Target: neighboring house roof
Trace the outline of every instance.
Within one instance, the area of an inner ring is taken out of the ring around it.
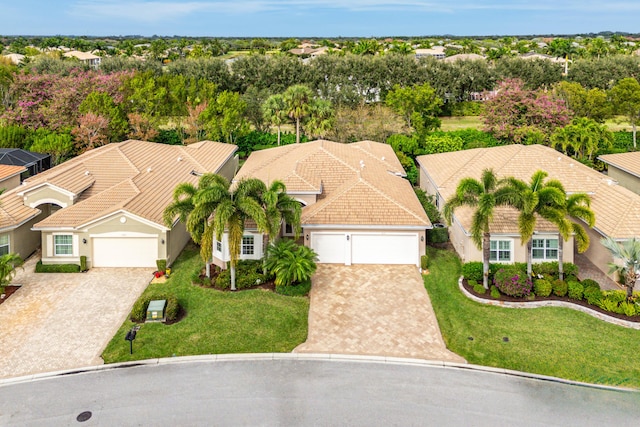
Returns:
[[[524,146],[515,144],[497,147],[473,149],[447,153],[419,156],[417,161],[437,188],[441,196],[447,200],[453,195],[460,180],[467,177],[479,179],[484,169],[492,168],[499,177],[511,176],[528,182],[535,171],[542,169],[548,173],[548,179],[556,179],[562,182],[568,194],[582,192],[589,194],[591,198],[591,207],[596,216],[595,228],[603,235],[624,239],[640,235],[640,196],[621,186],[606,176],[551,148],[541,145]],[[500,207],[491,226],[492,233],[517,233],[516,210]],[[470,230],[471,218],[471,209],[458,209],[455,216],[466,230]],[[552,225],[543,221],[538,224],[538,231],[554,230]]]
[[[2,55],[12,61],[13,64],[17,65],[21,63],[24,60],[25,56],[25,55],[14,53],[9,53],[11,54],[4,55]]]
[[[483,60],[486,58],[483,56],[478,54],[472,53],[468,53],[470,54],[458,54],[447,57],[443,60],[446,62],[454,62],[462,60]]]
[[[100,59],[100,57],[91,53],[73,50],[74,51],[69,51],[62,54],[66,57],[72,57],[76,58],[81,61],[85,61],[98,60]]]
[[[599,156],[598,159],[605,163],[615,167],[623,171],[640,178],[640,152],[625,152],[627,153],[610,154]]]
[[[345,144],[322,140],[299,144],[294,144],[253,152],[242,167],[234,181],[247,177],[259,178],[267,183],[277,180],[283,181],[290,195],[317,194],[317,201],[303,208],[301,220],[303,225],[333,225],[420,226],[428,229],[431,225],[409,182],[403,178],[404,171],[390,145],[369,141]]]
[[[525,59],[543,59],[548,60],[555,63],[564,63],[565,59],[564,58],[549,56],[551,55],[542,54],[534,52],[529,52],[519,56],[520,58]]]
[[[21,166],[28,167],[38,163],[36,162],[51,156],[48,154],[37,153],[15,148],[0,148],[0,164]]]
[[[17,166],[0,164],[0,181],[10,178],[16,175],[18,175],[28,170],[23,166]]]
[[[321,46],[323,47],[312,48],[314,47],[303,47],[291,49],[290,48],[289,53],[296,55],[307,55],[314,56],[327,53],[328,49],[327,47]]]
[[[113,143],[91,150],[60,165],[25,180],[21,186],[0,197],[4,214],[0,211],[0,224],[14,225],[38,214],[39,210],[23,206],[23,196],[30,191],[46,185],[72,193],[77,198],[74,204],[58,211],[36,224],[34,228],[80,227],[108,215],[121,211],[131,213],[163,227],[162,212],[172,200],[173,191],[176,185],[183,182],[197,183],[198,177],[190,172],[217,172],[238,149],[235,145],[206,141],[186,146],[174,146],[143,141],[129,140],[119,143]]]

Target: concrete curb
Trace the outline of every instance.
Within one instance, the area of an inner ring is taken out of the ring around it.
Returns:
[[[458,282],[461,292],[470,299],[479,303],[487,305],[509,308],[523,308],[528,309],[544,307],[559,307],[568,308],[579,311],[611,324],[633,329],[640,330],[640,322],[632,322],[612,317],[602,313],[577,304],[573,304],[569,302],[552,300],[546,301],[534,301],[512,302],[485,299],[469,293],[463,284],[463,277],[461,276]]]
[[[581,382],[555,377],[499,368],[462,363],[433,360],[376,356],[311,353],[306,354],[296,353],[248,353],[244,354],[218,354],[151,359],[103,365],[99,365],[74,369],[43,373],[0,380],[0,387],[29,382],[49,379],[69,375],[84,374],[117,369],[147,366],[192,363],[245,362],[270,360],[275,361],[285,360],[300,361],[316,361],[384,364],[430,368],[470,370],[492,374],[505,375],[574,386],[585,387],[621,392],[628,392],[639,393],[639,390]]]

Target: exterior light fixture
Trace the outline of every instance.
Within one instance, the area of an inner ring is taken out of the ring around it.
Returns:
[[[83,244],[86,244],[87,242],[86,238],[83,238],[82,240]]]
[[[165,240],[163,239],[161,239],[161,244],[165,245],[163,244],[165,244]]]

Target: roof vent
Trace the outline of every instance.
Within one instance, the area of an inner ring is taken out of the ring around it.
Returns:
[[[197,170],[192,170],[190,173],[191,175],[199,177],[203,175],[204,174],[196,171]]]
[[[179,156],[177,159],[178,163],[179,162],[183,160],[182,157]]]
[[[152,171],[152,168],[150,167],[148,167],[147,170],[148,173]]]
[[[365,167],[364,161],[362,160],[360,160],[360,167],[363,168]]]
[[[90,175],[90,171],[86,170],[84,174],[87,176]]]
[[[385,161],[385,157],[383,155],[381,159],[383,161]]]

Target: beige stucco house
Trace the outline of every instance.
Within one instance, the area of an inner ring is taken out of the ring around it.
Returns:
[[[27,168],[23,166],[19,166],[9,165],[0,164],[0,191],[7,191],[13,189],[21,184],[21,175],[27,172]]]
[[[236,181],[246,177],[259,178],[268,184],[276,179],[285,183],[288,193],[302,204],[302,242],[317,252],[320,263],[353,264],[407,264],[419,266],[421,256],[425,251],[425,232],[432,226],[404,173],[402,166],[389,145],[368,141],[346,144],[319,140],[302,144],[294,144],[253,152],[236,175]],[[241,259],[259,258],[263,256],[266,242],[262,234],[247,226],[242,244]],[[229,259],[226,234],[221,242],[214,242],[214,263],[223,267]],[[282,234],[292,236],[290,227],[284,224]]]
[[[420,168],[420,187],[437,198],[438,207],[442,209],[447,200],[453,195],[460,180],[466,177],[479,179],[484,169],[492,168],[499,177],[513,176],[528,182],[535,171],[544,169],[549,175],[548,179],[556,179],[562,182],[567,193],[584,192],[591,196],[591,207],[596,217],[596,223],[592,230],[585,226],[590,237],[591,245],[584,255],[603,272],[608,273],[607,263],[612,261],[610,254],[600,243],[601,237],[608,236],[621,240],[640,236],[640,196],[625,188],[612,179],[551,148],[540,145],[507,145],[498,147],[484,148],[421,156],[417,158]],[[526,245],[521,242],[517,228],[517,212],[510,208],[498,208],[491,225],[491,262],[524,262],[526,258]],[[456,209],[450,232],[451,241],[463,261],[481,261],[481,254],[471,240],[469,232],[473,213],[469,208]],[[557,259],[558,233],[551,223],[540,220],[534,235],[533,260],[538,262]],[[572,239],[564,244],[564,260],[570,262],[574,260],[574,245]]]
[[[197,183],[199,174],[215,171],[231,180],[238,166],[235,145],[204,141],[187,146],[174,146],[142,141],[129,140],[121,143],[112,143],[90,151],[24,181],[22,185],[0,196],[0,245],[4,238],[8,243],[8,250],[25,258],[40,246],[43,264],[79,264],[81,256],[86,256],[89,267],[155,267],[157,259],[166,259],[170,266],[190,238],[183,224],[176,222],[171,228],[165,225],[162,218],[163,209],[172,201],[173,191],[177,184],[184,182]]]
[[[637,194],[640,194],[640,152],[627,152],[625,153],[611,154],[600,156],[597,158],[608,165],[608,176],[622,186],[632,191]]]

